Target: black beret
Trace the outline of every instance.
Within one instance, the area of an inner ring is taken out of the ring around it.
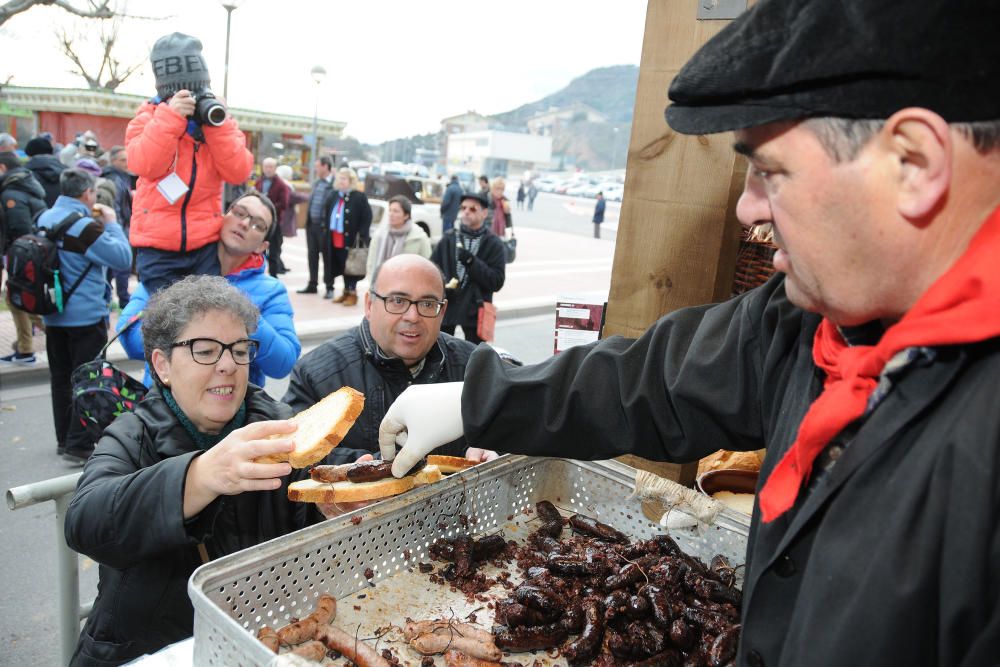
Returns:
[[[484,209],[488,208],[489,203],[486,197],[477,192],[466,192],[461,196],[460,201],[461,203],[467,199],[472,199],[477,201],[481,204]]]
[[[822,116],[882,119],[909,105],[930,109],[951,123],[1000,119],[1000,93],[995,89],[1000,78],[1000,40],[996,33],[1000,20],[1000,3],[993,0],[922,0],[905,4],[880,0],[762,0],[709,40],[687,63],[670,84],[666,120],[673,129],[683,134],[707,134],[756,126],[772,122]]]

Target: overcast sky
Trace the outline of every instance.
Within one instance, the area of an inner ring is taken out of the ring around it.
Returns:
[[[472,109],[487,114],[505,111],[559,90],[572,79],[596,67],[639,63],[647,0],[621,0],[615,3],[593,0],[493,0],[489,2],[453,0],[279,0],[244,0],[232,15],[229,91],[231,105],[267,111],[312,116],[318,88],[308,73],[317,64],[329,72],[319,89],[319,117],[347,122],[347,134],[372,143],[402,136],[437,131],[440,119]],[[153,95],[155,90],[147,53],[158,37],[177,30],[201,38],[215,91],[221,96],[223,85],[226,12],[218,0],[130,0],[126,10],[133,16],[166,17],[161,20],[128,19],[123,23],[116,55],[123,62],[142,62],[142,67],[118,89],[122,92]],[[8,21],[0,32],[0,80],[23,86],[85,87],[84,79],[69,73],[70,61],[60,53],[56,31],[63,27],[71,33],[98,35],[102,22],[81,20],[54,8],[37,7]],[[99,58],[97,40],[80,52]]]

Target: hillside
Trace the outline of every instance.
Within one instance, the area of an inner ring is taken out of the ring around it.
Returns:
[[[513,110],[492,116],[498,122],[510,127],[523,126],[530,117],[552,107],[564,107],[578,102],[583,103],[605,114],[611,123],[630,123],[632,119],[639,69],[636,65],[620,65],[595,69],[573,80],[564,88],[539,100],[521,106]]]

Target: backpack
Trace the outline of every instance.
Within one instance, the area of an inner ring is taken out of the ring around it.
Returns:
[[[106,357],[107,348],[142,317],[141,311],[113,337],[105,345],[94,360],[83,364],[75,369],[71,375],[72,399],[74,415],[78,418],[91,440],[96,443],[101,437],[105,429],[121,414],[134,411],[136,404],[142,400],[147,392],[147,388],[140,382],[114,366]]]
[[[68,290],[64,290],[59,272],[60,264],[57,243],[76,222],[85,217],[82,213],[74,212],[50,230],[39,230],[34,233],[23,235],[12,242],[6,254],[6,264],[8,273],[7,290],[11,304],[20,310],[39,315],[47,315],[63,311],[70,297],[93,267],[91,262]]]

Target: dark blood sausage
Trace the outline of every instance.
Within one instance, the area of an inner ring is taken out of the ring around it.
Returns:
[[[605,623],[611,622],[623,614],[628,604],[630,597],[628,593],[622,590],[615,590],[606,597],[603,602],[605,609]]]
[[[728,603],[733,605],[739,607],[741,603],[741,593],[738,589],[728,586],[722,582],[706,578],[700,578],[700,580],[696,580],[690,588],[697,596],[719,603]]]
[[[629,563],[616,574],[610,576],[605,580],[604,585],[606,590],[613,590],[626,588],[632,584],[645,580],[645,577],[641,569],[633,563]]]
[[[560,600],[553,591],[536,586],[520,585],[514,592],[515,600],[520,603],[530,608],[546,613],[559,613],[562,606]]]
[[[346,469],[346,479],[352,482],[357,483],[376,481],[392,477],[391,467],[392,461],[373,460],[355,463]],[[412,474],[423,468],[426,464],[426,459],[421,459],[410,471],[408,474]]]
[[[663,632],[652,626],[641,622],[634,622],[629,624],[624,632],[609,632],[608,645],[609,650],[618,658],[633,660],[640,660],[661,652],[666,649],[666,637]]]
[[[607,569],[606,565],[600,561],[591,561],[583,560],[570,556],[565,556],[553,553],[548,556],[546,562],[546,568],[551,572],[562,575],[577,576],[603,576]]]
[[[717,636],[713,642],[708,653],[709,661],[711,667],[722,667],[727,664],[735,658],[738,644],[741,627],[740,625],[734,625]]]
[[[692,628],[682,619],[678,618],[670,625],[669,634],[672,643],[677,647],[683,651],[690,651],[695,642],[696,634]]]
[[[558,613],[545,613],[525,606],[511,600],[505,600],[497,603],[495,616],[498,622],[511,627],[544,625],[552,622],[558,617]]]
[[[503,552],[507,545],[505,539],[500,535],[491,535],[475,541],[473,545],[472,555],[474,560],[482,561],[491,559]]]
[[[583,628],[585,620],[583,608],[579,600],[573,600],[568,605],[559,621],[560,626],[566,629],[569,634],[579,634]]]
[[[455,575],[460,578],[464,578],[468,576],[473,572],[472,543],[472,539],[464,535],[456,538],[454,542],[454,548],[453,552],[455,567]]]
[[[645,596],[635,595],[630,598],[625,610],[626,615],[634,619],[641,619],[650,615],[651,605],[649,601]]]
[[[548,501],[541,501],[536,504],[536,512],[541,520],[541,524],[535,532],[541,535],[553,538],[558,538],[561,534],[563,527],[562,517],[558,511],[552,503]]]
[[[478,561],[487,560],[496,556],[506,548],[506,543],[501,535],[491,535],[472,542],[471,553],[472,559]],[[455,562],[455,545],[457,540],[439,538],[429,546],[429,552],[432,558],[443,561]]]
[[[568,637],[568,632],[557,623],[547,625],[511,628],[504,626],[493,627],[494,641],[497,647],[505,651],[518,652],[552,648],[561,645]]]
[[[591,599],[584,603],[584,627],[579,637],[564,648],[561,652],[568,660],[571,665],[589,664],[594,658],[601,647],[604,634],[603,609],[600,601]]]
[[[598,539],[602,541],[623,544],[628,544],[629,540],[627,536],[608,525],[597,521],[589,517],[577,514],[571,517],[569,521],[571,526],[575,531]]]
[[[698,626],[710,633],[717,635],[728,629],[731,625],[728,620],[718,614],[706,610],[693,607],[688,607],[683,611],[684,620],[691,624]]]
[[[643,592],[650,603],[652,614],[657,625],[665,629],[669,628],[673,619],[673,615],[666,592],[658,586],[651,585],[643,588]]]

